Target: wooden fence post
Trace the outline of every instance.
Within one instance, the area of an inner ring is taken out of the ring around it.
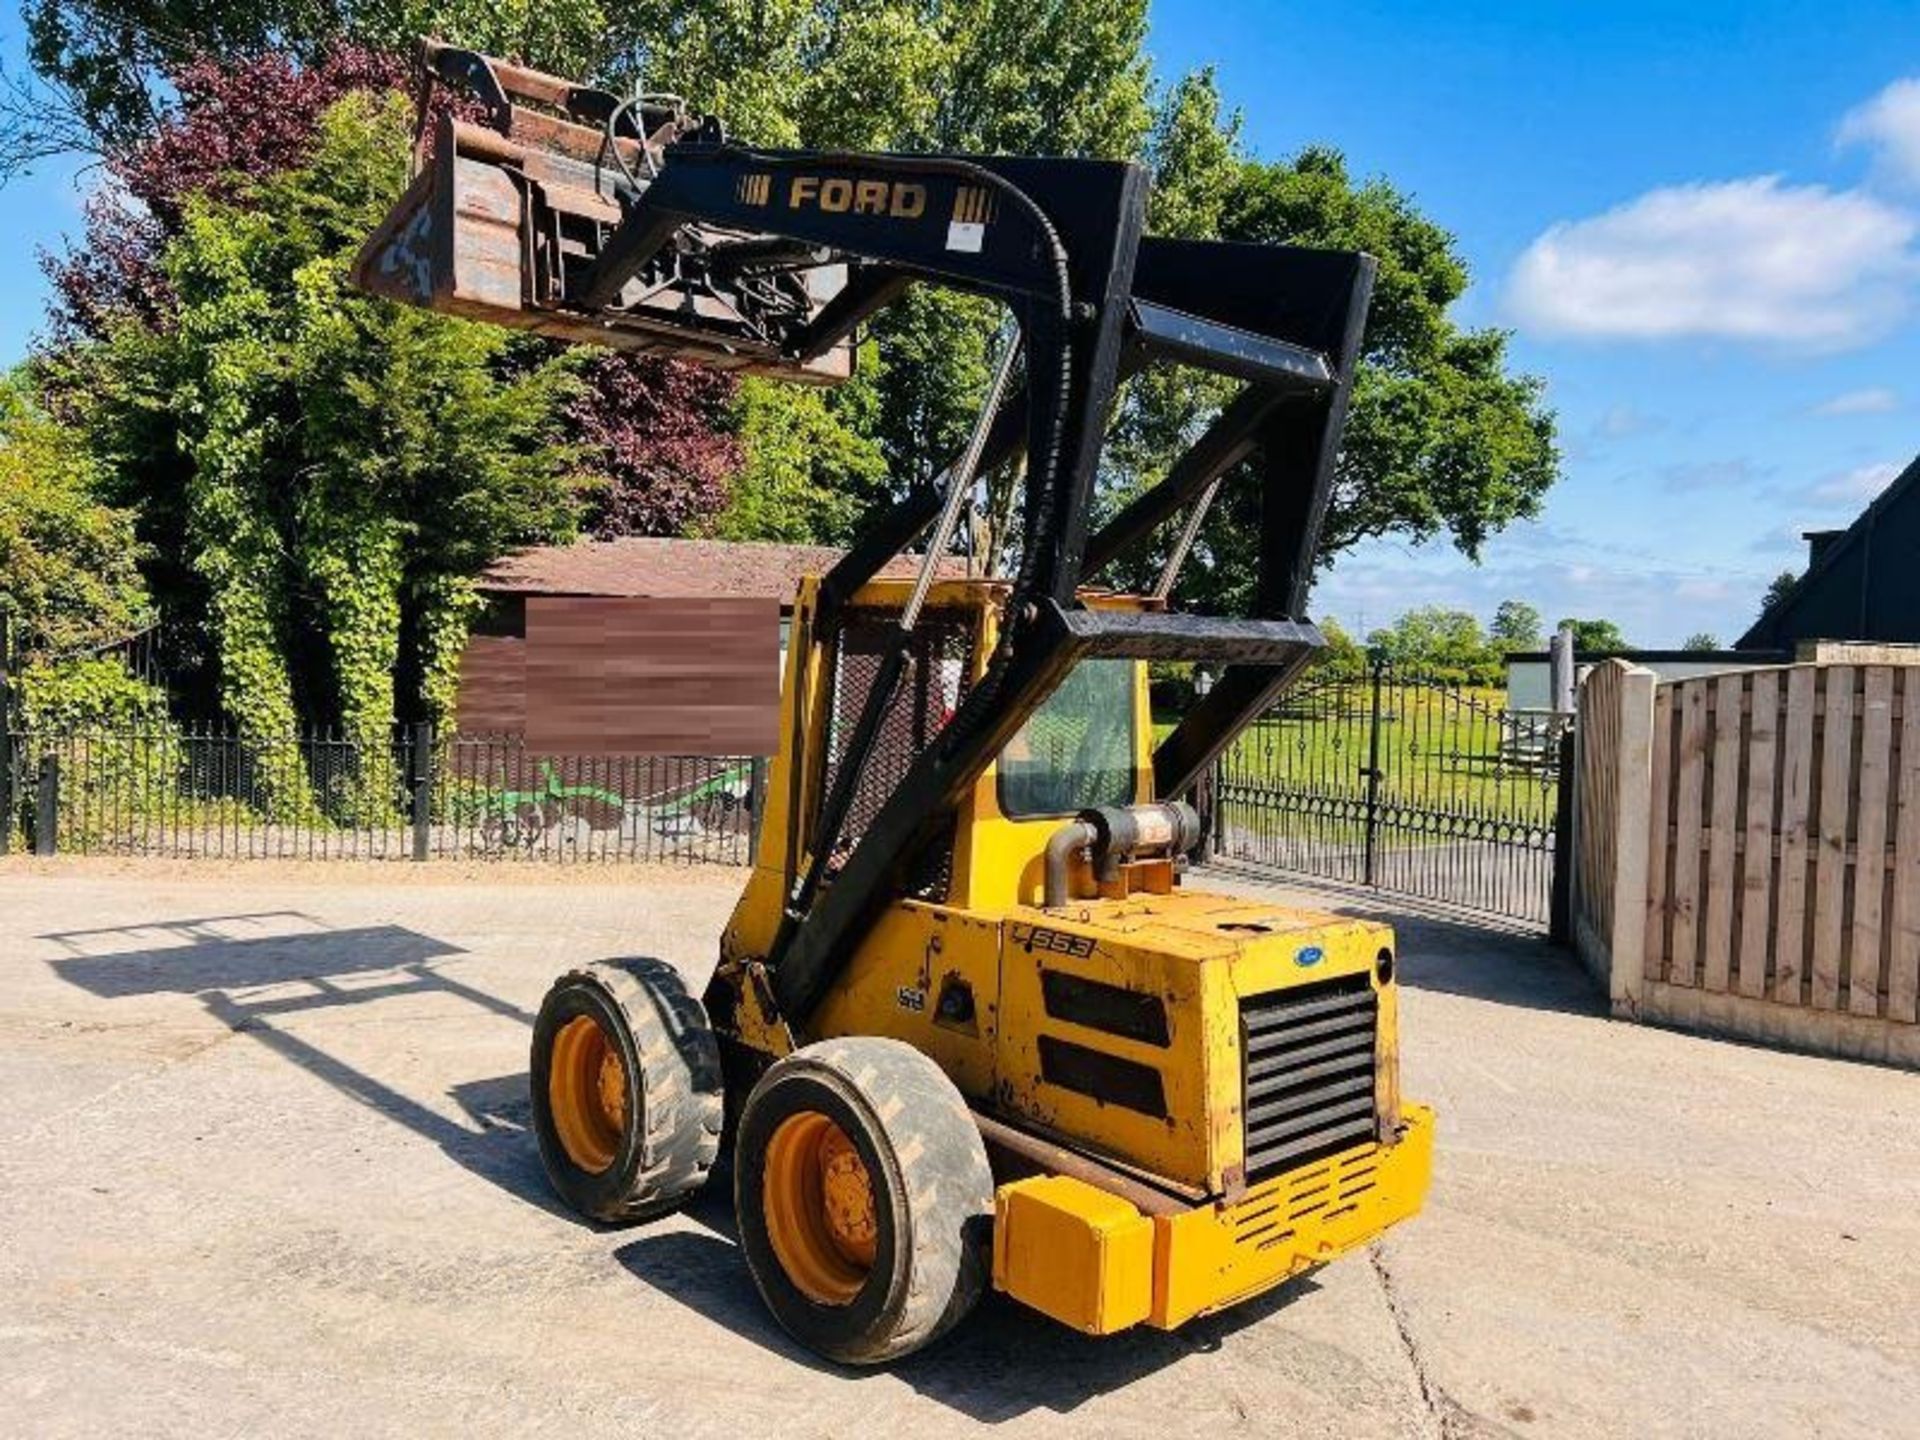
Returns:
[[[1620,675],[1617,768],[1617,795],[1613,819],[1616,826],[1613,849],[1616,867],[1612,898],[1609,995],[1613,1014],[1627,1018],[1638,1017],[1643,990],[1654,776],[1653,767],[1654,700],[1657,677],[1652,671],[1635,667]]]

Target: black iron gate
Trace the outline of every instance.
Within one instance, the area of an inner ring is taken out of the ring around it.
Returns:
[[[1549,920],[1559,782],[1558,754],[1570,717],[1507,707],[1504,691],[1398,673],[1376,660],[1365,673],[1310,679],[1244,732],[1219,762],[1214,820],[1216,856],[1259,867],[1363,885],[1544,926]]]

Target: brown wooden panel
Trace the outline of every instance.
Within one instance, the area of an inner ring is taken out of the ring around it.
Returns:
[[[1711,739],[1712,770],[1707,864],[1705,878],[1702,988],[1721,993],[1727,992],[1733,968],[1736,900],[1736,855],[1741,795],[1742,715],[1745,677],[1737,672],[1721,676],[1714,685]]]
[[[1824,668],[1825,698],[1818,779],[1817,853],[1813,899],[1812,1005],[1824,1009],[1838,1008],[1843,955],[1848,936],[1844,925],[1849,832],[1857,786],[1854,748],[1856,671],[1847,665]]]
[[[766,755],[775,749],[778,725],[779,602],[769,599],[637,599],[533,597],[527,605],[526,740],[532,750],[572,754],[657,754]]]
[[[1664,981],[1668,966],[1670,906],[1669,863],[1671,844],[1670,819],[1672,795],[1675,787],[1673,686],[1657,685],[1655,692],[1651,766],[1650,827],[1646,921],[1643,956],[1643,973],[1646,980]]]
[[[1765,997],[1769,948],[1773,932],[1774,844],[1776,828],[1776,741],[1780,719],[1780,677],[1778,671],[1760,670],[1752,674],[1745,797],[1744,852],[1741,883],[1743,887],[1737,973],[1739,994],[1755,998]]]
[[[470,638],[462,655],[456,710],[458,730],[467,733],[519,733],[525,725],[525,642],[516,637],[476,636]]]
[[[1920,1018],[1920,668],[1907,668],[1904,673],[1898,773],[1899,813],[1896,821],[1892,887],[1894,898],[1889,984],[1888,1019],[1911,1023]]]
[[[1893,751],[1894,669],[1886,666],[1865,667],[1857,791],[1852,931],[1849,945],[1846,986],[1847,1008],[1857,1015],[1879,1015],[1882,987],[1881,977]]]
[[[1706,775],[1711,735],[1707,706],[1711,691],[1711,680],[1689,680],[1676,687],[1681,716],[1679,745],[1676,753],[1677,781],[1674,802],[1674,855],[1671,897],[1673,917],[1667,979],[1677,986],[1697,985],[1702,913],[1702,836]]]
[[[1807,906],[1814,758],[1816,754],[1816,668],[1809,666],[1794,666],[1787,674],[1787,704],[1782,743],[1783,763],[1779,886],[1778,891],[1773,998],[1783,1004],[1801,1005],[1806,982]]]

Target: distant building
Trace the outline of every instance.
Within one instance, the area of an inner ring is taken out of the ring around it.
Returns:
[[[825,546],[650,537],[624,537],[619,539],[533,547],[509,555],[487,568],[476,586],[489,602],[476,633],[523,636],[526,599],[536,596],[673,599],[761,599],[777,603],[783,616],[790,613],[799,582],[806,575],[824,575],[841,557],[842,551]]]
[[[463,656],[456,715],[462,731],[566,737],[568,749],[683,753],[765,753],[771,749],[778,709],[779,664],[800,579],[827,574],[843,553],[831,547],[631,536],[621,539],[529,548],[494,563],[477,582],[485,603]],[[914,574],[920,558],[896,556],[881,572],[891,577]]]
[[[1807,572],[1773,604],[1736,644],[1740,651],[1793,649],[1804,643],[1821,640],[1893,643],[1920,643],[1920,459],[1916,459],[1846,530],[1808,532],[1809,560]]]
[[[1654,672],[1660,681],[1673,681],[1704,674],[1787,663],[1794,658],[1790,650],[1747,650],[1699,651],[1677,650],[1632,650],[1605,655],[1578,653],[1575,660],[1576,684],[1599,662],[1613,657]],[[1545,651],[1507,653],[1503,658],[1506,667],[1508,706],[1513,711],[1549,711],[1553,704],[1549,654]]]

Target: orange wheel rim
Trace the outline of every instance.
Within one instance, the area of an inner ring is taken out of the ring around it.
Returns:
[[[574,1165],[588,1173],[601,1174],[612,1166],[626,1128],[628,1099],[625,1071],[619,1053],[599,1023],[589,1016],[576,1016],[560,1029],[554,1038],[548,1076],[549,1109],[563,1148]]]
[[[813,1302],[826,1305],[849,1305],[862,1288],[874,1263],[878,1228],[872,1179],[854,1144],[838,1124],[820,1112],[800,1112],[782,1121],[768,1142],[762,1186],[763,1211],[772,1248],[788,1279]]]

